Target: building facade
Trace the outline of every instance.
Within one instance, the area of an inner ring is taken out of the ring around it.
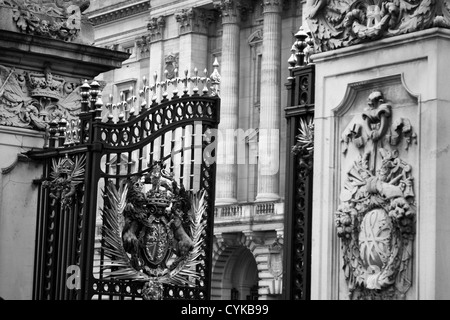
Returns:
[[[120,178],[122,172],[144,171],[150,161],[166,156],[174,166],[178,155],[171,152],[184,138],[173,129],[170,140],[162,139],[163,135],[148,135],[148,144],[140,144],[137,158],[133,150],[101,152],[108,148],[94,137],[124,146],[130,135],[116,132],[90,135],[117,117],[120,127],[125,116],[132,125],[136,109],[156,113],[142,123],[146,133],[151,132],[150,123],[162,124],[168,112],[180,113],[194,122],[192,106],[175,96],[164,112],[136,105],[136,95],[145,99],[149,89],[155,106],[177,90],[205,93],[195,96],[201,107],[195,114],[214,113],[217,107],[205,104],[207,98],[221,103],[220,126],[215,136],[219,144],[195,135],[198,122],[190,125],[191,147],[190,164],[198,141],[202,149],[213,145],[217,164],[217,182],[213,172],[189,170],[188,189],[197,181],[208,191],[213,179],[216,186],[215,221],[213,241],[206,240],[212,253],[212,286],[205,289],[213,299],[353,299],[422,300],[449,299],[450,276],[447,265],[450,258],[448,205],[449,164],[449,66],[447,53],[450,49],[450,1],[407,0],[397,1],[365,0],[321,1],[176,1],[84,1],[10,0],[0,2],[0,145],[0,297],[7,299],[46,299],[145,298],[156,287],[149,282],[147,289],[122,283],[116,284],[94,274],[106,265],[94,260],[98,249],[104,250],[99,210],[122,198],[103,203],[97,195],[106,186],[99,183],[99,170]],[[74,161],[83,167],[84,160],[75,156],[86,148],[94,154],[85,172],[87,189],[73,186]],[[168,298],[195,297],[194,289],[175,291],[168,287]],[[81,279],[71,269],[82,269],[82,288],[67,280]],[[72,174],[69,178],[58,176],[59,167]],[[119,249],[123,249],[119,228],[115,239]],[[298,26],[307,24],[314,41]],[[214,93],[211,98],[204,92],[207,86]],[[67,183],[76,189],[57,189]],[[310,57],[312,43],[317,53]],[[114,250],[110,256],[124,255]],[[96,79],[90,85],[83,79]],[[84,122],[76,124],[78,114]],[[90,142],[80,148],[78,143]]]
[[[97,78],[106,82],[102,96],[117,100],[126,99],[141,89],[144,77],[150,83],[173,78],[184,73],[191,77],[197,71],[199,76],[210,75],[216,62],[220,74],[221,120],[218,133],[215,229],[212,286],[212,299],[279,299],[282,291],[281,266],[269,262],[270,258],[281,262],[281,255],[277,258],[270,252],[273,247],[281,246],[283,237],[285,156],[287,151],[285,138],[286,124],[282,110],[286,102],[285,80],[288,76],[287,62],[295,33],[302,22],[302,1],[231,1],[227,0],[185,1],[174,2],[162,1],[92,1],[87,13],[95,28],[95,45],[128,52],[130,56],[121,68],[103,74]]]

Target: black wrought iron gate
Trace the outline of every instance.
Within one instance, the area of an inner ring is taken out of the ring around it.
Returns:
[[[284,111],[287,121],[287,150],[291,151],[287,154],[286,171],[285,220],[285,253],[284,298],[290,300],[310,300],[311,266],[311,250],[312,234],[311,230],[312,216],[313,159],[314,151],[314,104],[315,68],[314,64],[310,64],[304,50],[308,46],[312,46],[311,38],[307,39],[307,34],[301,29],[296,35],[297,40],[293,46],[296,50],[289,60],[290,66],[290,72],[289,81],[286,85],[288,93],[287,106]]]
[[[207,82],[211,79],[196,77],[189,79],[185,76],[183,92],[177,91],[177,82],[163,81],[151,87],[143,86],[139,105],[137,96],[115,104],[111,101],[105,105],[108,111],[105,116],[99,85],[95,80],[89,84],[85,82],[81,87],[82,110],[77,121],[50,123],[48,148],[27,152],[30,158],[44,163],[43,180],[35,182],[39,185],[39,194],[33,299],[141,299],[145,282],[117,277],[107,277],[105,272],[117,271],[117,264],[107,268],[112,256],[105,253],[105,226],[100,212],[107,205],[112,206],[105,190],[107,185],[112,184],[117,192],[126,180],[136,182],[141,178],[149,176],[157,161],[166,168],[164,172],[186,190],[204,190],[205,210],[202,216],[199,253],[197,257],[202,263],[196,264],[195,271],[200,276],[195,279],[196,286],[167,284],[163,286],[163,299],[209,299],[210,285],[213,215],[216,165],[214,161],[214,135],[212,131],[218,127],[220,110],[220,99],[216,93],[209,94]],[[161,102],[156,101],[156,91],[160,86]],[[169,100],[168,87],[171,83],[175,85]],[[193,91],[189,94],[188,79],[194,84]],[[204,81],[204,89],[200,92],[198,85],[200,81]],[[152,99],[147,95],[151,92],[155,93]]]

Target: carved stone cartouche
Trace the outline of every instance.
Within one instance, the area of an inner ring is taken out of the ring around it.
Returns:
[[[412,261],[416,211],[413,184],[412,167],[401,158],[398,150],[394,148],[403,138],[408,147],[414,135],[408,119],[402,119],[391,124],[393,112],[391,104],[385,102],[381,91],[373,91],[368,98],[368,107],[364,110],[359,122],[349,124],[342,136],[344,158],[347,156],[348,145],[353,144],[358,151],[359,155],[346,175],[340,195],[340,204],[335,215],[337,233],[342,241],[343,270],[351,299],[390,299],[403,298],[412,285]],[[397,130],[400,122],[403,130]],[[399,135],[391,134],[392,131],[401,133]]]
[[[81,107],[81,98],[79,94],[79,84],[73,82],[67,81],[63,78],[56,75],[52,74],[51,66],[47,64],[42,72],[33,72],[21,71],[0,65],[0,125],[28,128],[42,131],[46,129],[48,125],[51,121],[69,120],[76,119]]]

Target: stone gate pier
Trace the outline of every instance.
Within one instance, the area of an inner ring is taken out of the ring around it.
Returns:
[[[47,142],[48,126],[49,122],[57,122],[57,128],[62,128],[78,114],[81,108],[79,92],[79,88],[85,79],[90,81],[100,73],[120,67],[129,54],[96,47],[93,44],[93,28],[83,13],[89,5],[89,1],[66,1],[61,4],[48,1],[5,0],[0,2],[0,167],[0,296],[5,299],[31,299],[32,292],[36,229],[37,189],[33,184],[33,179],[41,179],[42,167],[30,161],[22,154],[31,149],[44,147]]]
[[[450,179],[450,128],[448,124],[450,117],[450,63],[448,57],[450,46],[450,24],[449,1],[401,1],[408,6],[400,6],[394,1],[348,1],[339,2],[311,1],[308,11],[308,26],[318,51],[311,57],[316,65],[314,182],[313,197],[311,299],[448,299],[450,283],[450,248],[447,244],[450,237],[449,193]]]

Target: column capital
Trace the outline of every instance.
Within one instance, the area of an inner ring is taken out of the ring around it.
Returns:
[[[263,14],[268,13],[281,13],[283,5],[283,0],[263,0],[261,4],[263,8]]]
[[[136,44],[139,49],[138,53],[140,54],[139,58],[145,57],[149,57],[150,53],[150,41],[151,43],[150,37],[151,39],[150,35],[146,35],[138,38],[136,38]]]
[[[208,26],[215,20],[214,12],[213,11],[197,8],[189,8],[187,9],[182,9],[176,12],[175,13],[175,20],[179,23],[180,29],[180,35],[185,34],[191,32],[195,32],[199,33],[206,34],[208,30]]]
[[[222,18],[222,24],[233,23],[238,24],[241,20],[245,20],[248,14],[251,9],[249,5],[245,1],[241,0],[213,0],[214,8],[220,11]]]
[[[166,22],[164,16],[161,16],[157,17],[152,17],[147,25],[147,27],[149,31],[150,39],[151,42],[155,41],[162,40],[163,36],[163,32],[165,27]]]

